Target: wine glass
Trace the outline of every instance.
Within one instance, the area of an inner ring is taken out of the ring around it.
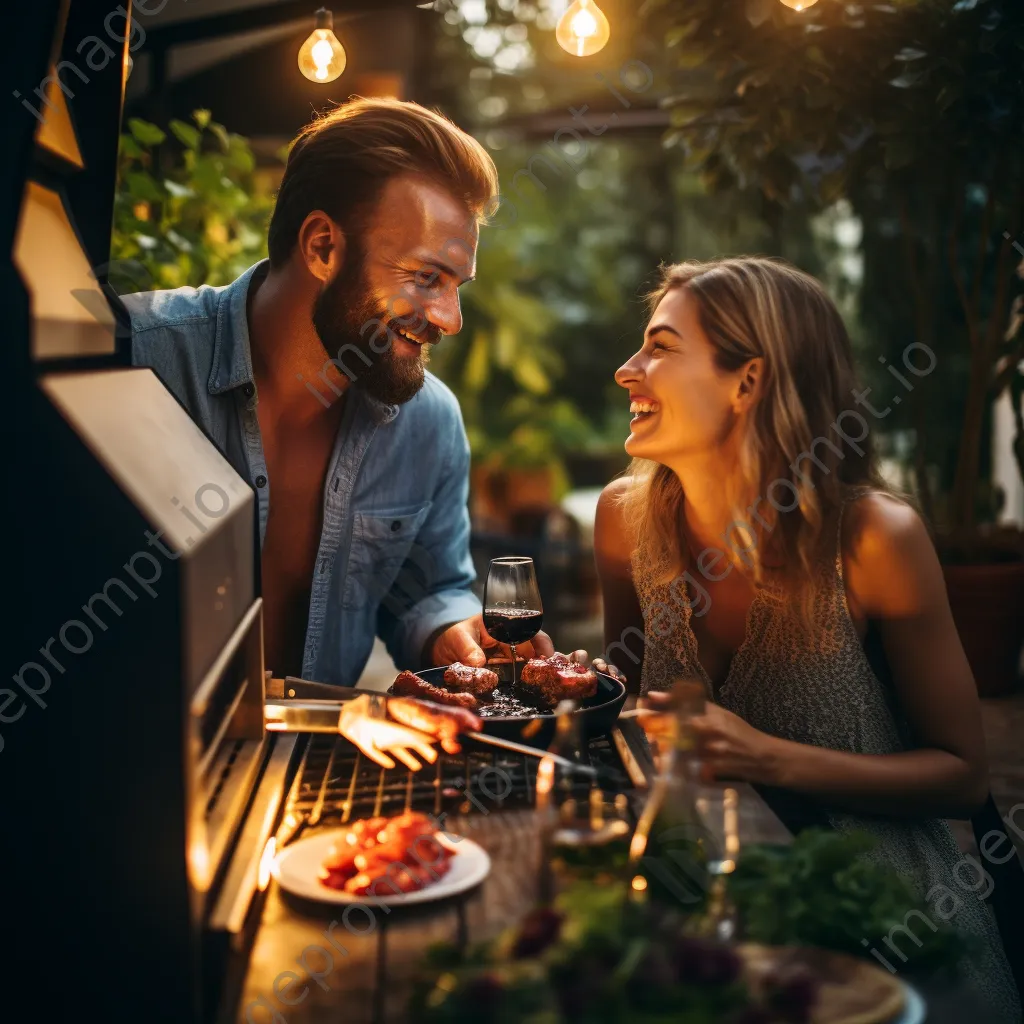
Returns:
[[[543,625],[543,609],[533,559],[528,557],[510,556],[492,559],[485,584],[483,620],[485,628],[494,639],[510,647],[512,662],[512,682],[515,687],[516,646],[533,639]]]

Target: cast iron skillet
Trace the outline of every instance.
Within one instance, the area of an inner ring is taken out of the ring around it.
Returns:
[[[574,715],[578,717],[584,741],[607,734],[615,724],[626,698],[625,686],[610,676],[597,671],[598,687],[594,696],[585,700]],[[535,747],[546,748],[554,735],[555,719],[553,713],[539,711],[534,715],[482,717],[483,731],[507,739],[528,744]],[[446,666],[422,670],[416,673],[423,680],[443,688]]]

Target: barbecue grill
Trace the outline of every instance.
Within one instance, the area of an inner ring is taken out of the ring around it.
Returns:
[[[464,737],[460,755],[441,754],[436,763],[414,773],[404,768],[384,769],[367,759],[345,739],[325,735],[299,736],[302,748],[277,832],[264,860],[317,829],[331,829],[367,816],[400,814],[408,809],[434,815],[441,829],[472,838],[516,868],[493,873],[480,889],[437,905],[370,911],[346,919],[338,906],[311,905],[271,887],[263,906],[260,926],[252,937],[246,976],[222,1005],[218,1024],[261,1024],[265,1021],[305,1024],[332,1019],[343,1004],[345,1019],[356,1024],[379,1024],[404,1020],[404,1000],[410,974],[426,947],[434,941],[473,942],[492,934],[528,907],[537,894],[539,841],[535,812],[537,758],[478,746]],[[581,759],[596,770],[596,778],[580,786],[598,785],[609,799],[622,792],[629,796],[627,815],[634,819],[653,766],[641,731],[634,721],[623,721],[619,727],[586,743]],[[289,1005],[288,973],[292,971],[309,993],[298,1003]],[[289,679],[286,685],[297,696],[323,693],[320,687]]]
[[[268,881],[274,851],[309,829],[408,807],[452,815],[450,829],[488,835],[489,847],[516,842],[523,871],[531,870],[535,759],[465,743],[464,752],[420,773],[382,772],[341,739],[267,732],[255,495],[150,370],[132,368],[124,308],[105,285],[123,84],[121,61],[113,60],[71,95],[53,87],[45,125],[25,114],[10,136],[0,228],[9,258],[0,267],[0,295],[8,335],[0,351],[11,402],[0,404],[11,440],[14,527],[6,547],[20,557],[6,623],[17,690],[0,691],[0,767],[6,816],[0,851],[10,984],[4,1010],[28,1000],[24,1020],[83,1019],[180,1024],[286,1019],[260,1010],[259,998],[276,999],[276,977],[308,944],[296,940],[324,920],[287,908]],[[75,61],[81,39],[112,35],[109,0],[41,0],[23,8],[18,44],[0,71],[26,97],[58,61]],[[390,924],[370,939],[353,939],[344,970],[358,991],[360,963],[367,967],[366,998],[346,995],[349,1021],[383,1019],[390,968],[384,935],[421,946],[435,930],[449,931],[443,910],[408,937]],[[636,780],[642,749],[616,732],[591,742],[587,753],[610,793]],[[503,876],[484,883],[493,902],[524,900],[524,885]],[[290,681],[288,697],[309,697],[300,681]]]

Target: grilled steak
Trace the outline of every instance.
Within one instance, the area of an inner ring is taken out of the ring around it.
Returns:
[[[402,671],[397,677],[393,685],[393,693],[397,696],[405,696],[427,700],[435,703],[455,706],[473,710],[478,707],[478,700],[470,693],[455,693],[429,683],[410,671]]]
[[[592,696],[597,692],[597,677],[595,672],[584,665],[571,661],[566,655],[557,653],[546,659],[530,659],[523,668],[520,677],[521,687],[540,705],[553,707],[562,699],[581,701]]]
[[[337,843],[333,844],[319,871],[319,877],[323,885],[357,895],[392,896],[420,889],[447,873],[452,853],[439,842],[432,822],[423,814],[408,812],[394,818],[373,818],[354,822]]]
[[[476,668],[457,662],[451,665],[444,673],[444,681],[450,689],[459,692],[471,693],[479,698],[487,699],[499,683],[497,673],[486,668]]]

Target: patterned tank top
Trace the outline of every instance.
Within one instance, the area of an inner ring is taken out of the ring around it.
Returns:
[[[678,678],[702,680],[708,699],[737,714],[758,730],[790,740],[846,752],[879,755],[903,751],[913,746],[894,690],[878,679],[847,606],[841,546],[842,513],[840,509],[834,558],[823,563],[816,572],[811,632],[798,628],[786,594],[773,583],[757,588],[748,612],[744,638],[722,683],[715,688],[701,664],[691,622],[693,611],[684,576],[662,584],[663,566],[646,564],[634,555],[632,563],[633,582],[644,619],[645,643],[640,692],[669,689]],[[880,841],[875,856],[889,862],[914,885],[922,899],[944,885],[961,899],[950,925],[981,940],[973,957],[961,965],[971,985],[991,1008],[991,1021],[1020,1022],[1020,1003],[990,907],[967,889],[953,869],[964,859],[948,826],[941,820],[858,815],[819,806],[813,817],[843,831],[858,829],[872,833]],[[852,491],[846,505],[869,492]],[[866,936],[872,945],[885,937]]]

